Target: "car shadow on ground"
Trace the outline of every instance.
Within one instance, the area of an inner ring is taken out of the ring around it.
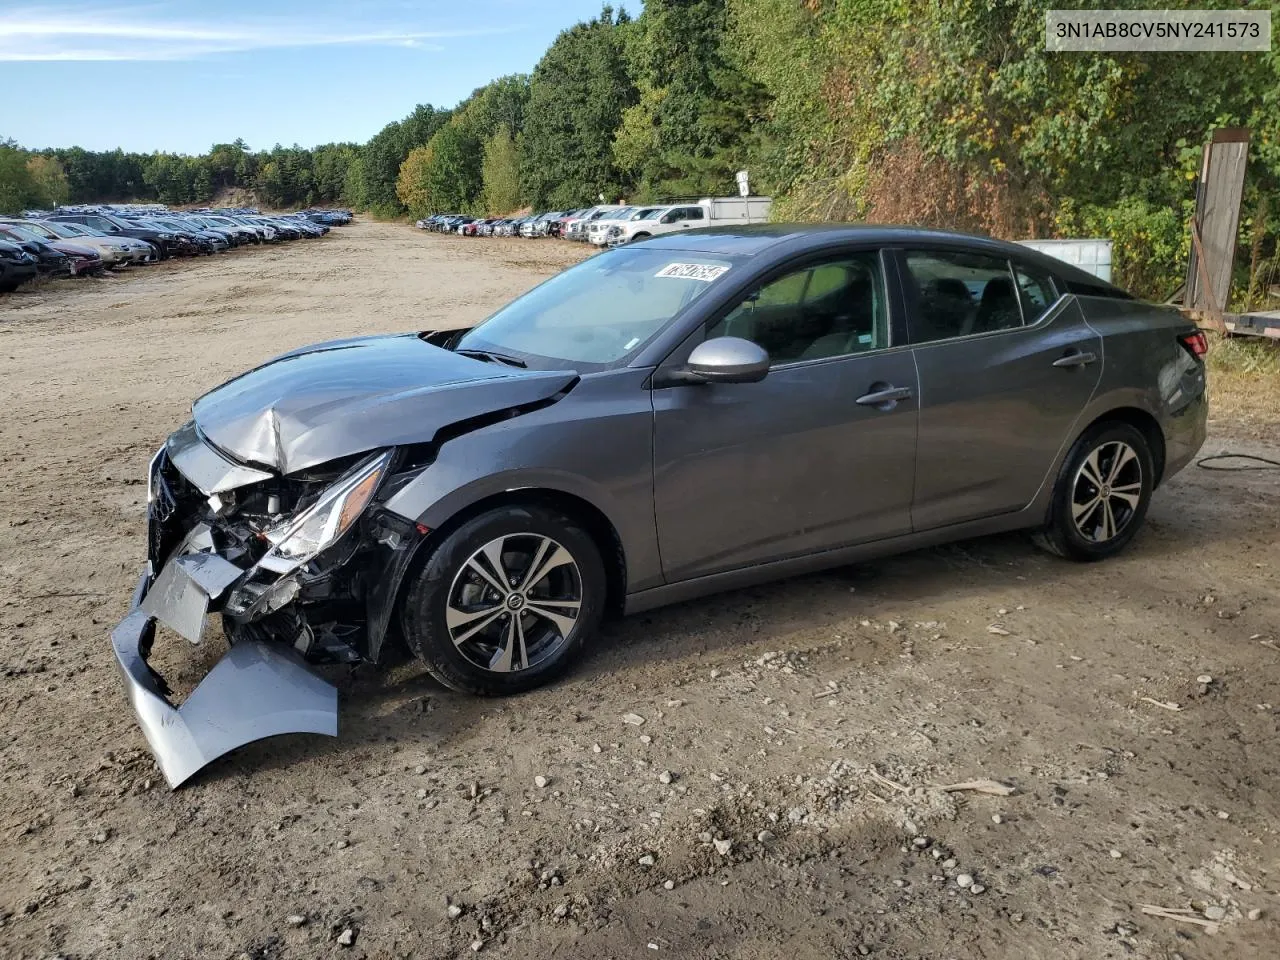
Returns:
[[[1181,553],[1191,558],[1210,540],[1229,539],[1249,533],[1251,517],[1194,495],[1191,510],[1168,502],[1155,504],[1143,530],[1122,556],[1100,564],[1080,564],[1051,556],[1035,548],[1023,532],[962,541],[698,599],[604,623],[599,640],[564,681],[523,695],[500,699],[482,698],[446,689],[430,677],[399,639],[385,664],[320,668],[340,690],[340,735],[335,739],[306,736],[276,738],[250,745],[199,775],[206,782],[298,763],[306,758],[357,752],[385,742],[437,750],[465,737],[480,719],[498,709],[548,706],[549,698],[574,703],[603,682],[666,684],[653,673],[655,663],[695,663],[771,637],[782,650],[796,634],[820,635],[848,624],[851,619],[922,621],[937,619],[931,612],[939,603],[978,598],[989,601],[1051,586],[1076,585],[1083,591],[1145,579],[1147,563]],[[851,653],[869,664],[886,653],[883,643],[870,638]]]

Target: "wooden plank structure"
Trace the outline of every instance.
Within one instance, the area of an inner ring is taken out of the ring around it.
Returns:
[[[1250,134],[1245,128],[1224,128],[1215,131],[1210,142],[1204,145],[1196,195],[1196,210],[1190,226],[1192,243],[1181,303],[1182,311],[1199,325],[1225,334],[1262,336],[1280,340],[1280,311],[1229,313],[1231,285]]]
[[[1230,301],[1230,291],[1250,132],[1243,128],[1224,128],[1214,131],[1212,139],[1203,149],[1201,169],[1197,185],[1196,210],[1191,226],[1192,246],[1189,259],[1184,304],[1188,309],[1212,315],[1223,315]]]
[[[1280,311],[1267,311],[1241,314],[1217,312],[1212,313],[1187,309],[1181,311],[1201,327],[1232,335],[1269,337],[1280,341]]]

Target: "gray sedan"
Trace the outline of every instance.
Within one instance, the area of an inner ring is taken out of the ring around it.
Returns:
[[[481,695],[514,694],[556,678],[584,654],[604,617],[956,539],[1024,528],[1054,554],[1090,562],[1119,552],[1138,532],[1154,490],[1191,460],[1206,436],[1204,337],[1175,311],[1142,303],[1110,284],[1016,244],[906,228],[753,226],[684,232],[605,252],[555,276],[472,329],[339,340],[286,353],[198,398],[191,421],[171,435],[149,469],[149,558],[130,613],[111,636],[125,687],[162,769],[173,786],[225,751],[262,736],[299,731],[336,734],[336,692],[309,664],[382,660],[405,645],[443,685]],[[158,622],[198,644],[209,613],[220,613],[229,651],[179,708],[148,662]]]

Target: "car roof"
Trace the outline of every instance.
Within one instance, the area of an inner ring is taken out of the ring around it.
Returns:
[[[802,254],[842,243],[863,243],[885,246],[924,244],[946,246],[1019,258],[1066,279],[1102,287],[1120,289],[1072,265],[1022,245],[989,237],[937,229],[898,225],[761,223],[715,226],[659,235],[642,241],[644,247],[713,255],[752,257],[768,252],[781,256]]]

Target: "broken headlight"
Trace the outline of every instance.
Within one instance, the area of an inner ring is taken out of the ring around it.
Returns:
[[[352,525],[367,507],[385,474],[394,451],[388,450],[362,461],[323,492],[315,503],[287,522],[267,530],[264,535],[273,546],[259,563],[264,568],[283,573],[290,571],[310,560],[336,542]]]

